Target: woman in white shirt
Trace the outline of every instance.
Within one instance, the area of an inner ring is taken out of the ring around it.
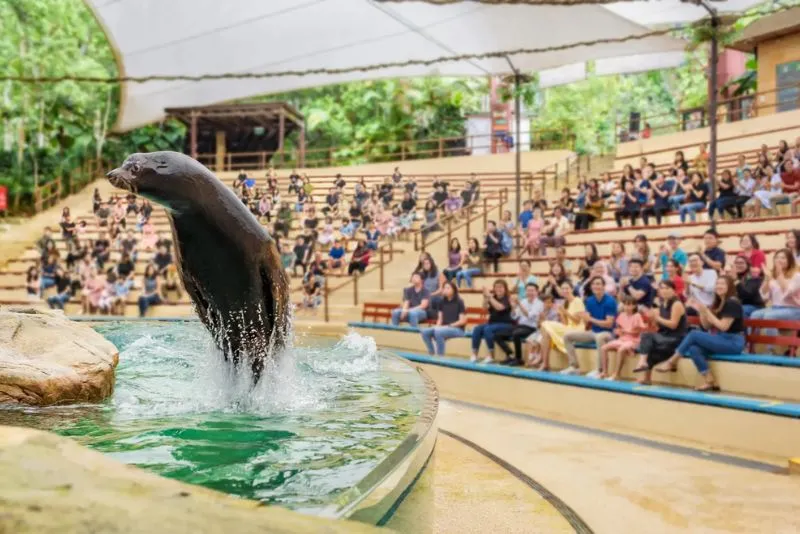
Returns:
[[[703,261],[699,254],[693,253],[688,257],[688,269],[686,274],[687,282],[687,297],[690,299],[695,299],[707,306],[712,306],[714,299],[714,290],[717,279],[717,272],[712,269],[703,269]],[[694,308],[686,308],[690,315],[696,315]]]
[[[764,170],[765,175],[770,176],[767,189],[754,192],[754,197],[759,201],[755,203],[755,213],[756,217],[760,217],[762,207],[767,210],[773,210],[771,199],[783,195],[783,182],[779,173],[774,171],[773,167],[768,165]]]
[[[773,259],[773,268],[771,273],[766,273],[761,289],[763,299],[770,301],[771,306],[753,312],[751,319],[781,320],[792,321],[800,321],[800,272],[793,253],[788,249],[782,249],[775,252]],[[763,336],[778,336],[777,329],[762,329]]]

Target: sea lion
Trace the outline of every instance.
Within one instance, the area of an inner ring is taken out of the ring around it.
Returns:
[[[165,152],[131,154],[120,167],[109,172],[107,176],[112,185],[142,196],[167,208],[175,246],[175,259],[184,285],[195,306],[200,319],[211,333],[223,354],[237,365],[244,360],[250,363],[256,383],[260,377],[265,361],[285,345],[289,320],[289,284],[275,242],[236,195],[202,164],[181,153]]]

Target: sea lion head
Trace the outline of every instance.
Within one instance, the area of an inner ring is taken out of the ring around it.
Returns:
[[[207,172],[203,166],[191,158],[181,153],[164,151],[148,153],[135,153],[130,155],[121,166],[109,172],[107,177],[112,185],[145,197],[171,210],[180,210],[187,201],[187,193],[197,187],[198,178]]]

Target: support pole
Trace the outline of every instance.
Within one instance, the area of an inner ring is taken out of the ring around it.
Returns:
[[[197,138],[198,134],[197,129],[197,112],[192,110],[190,121],[190,156],[196,160],[198,156]]]
[[[380,265],[379,263],[380,275],[380,290],[383,291],[384,289],[384,265],[385,261],[384,254],[384,248],[382,245],[379,250],[379,259]]]
[[[324,301],[324,319],[326,323],[329,322],[329,294],[328,277],[324,277],[323,287]]]
[[[709,110],[709,120],[710,138],[708,170],[710,183],[712,201],[716,199],[717,186],[716,181],[717,153],[717,116],[718,94],[719,90],[718,85],[718,56],[719,52],[718,33],[720,21],[716,11],[705,2],[704,5],[711,15],[711,23],[712,31],[710,57]],[[711,227],[715,228],[716,225],[713,216],[711,219]]]
[[[305,157],[306,147],[305,130],[305,126],[303,123],[300,128],[299,135],[299,160],[297,164],[298,167],[303,168],[305,167]]]
[[[284,151],[285,125],[285,113],[281,110],[279,117],[279,128],[278,151],[280,155],[279,164],[281,167],[284,163]]]
[[[522,137],[521,126],[521,99],[520,94],[521,76],[519,72],[515,70],[515,117],[516,139],[515,147],[516,153],[515,170],[516,192],[516,217],[518,221],[521,211],[521,141]]]

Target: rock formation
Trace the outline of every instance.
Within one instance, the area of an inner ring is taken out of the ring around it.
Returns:
[[[115,346],[88,326],[68,320],[59,312],[14,307],[0,309],[0,404],[47,405],[102,401],[113,393],[115,368],[118,362],[118,351]]]

